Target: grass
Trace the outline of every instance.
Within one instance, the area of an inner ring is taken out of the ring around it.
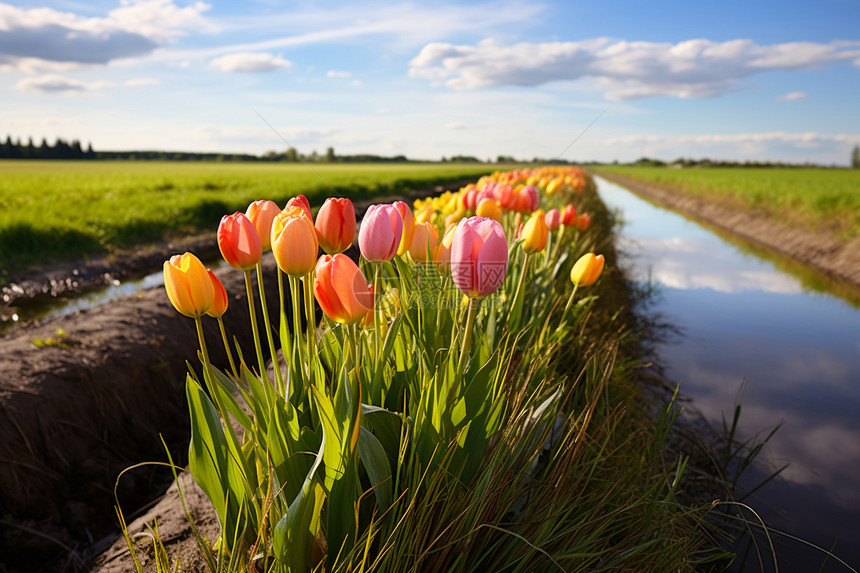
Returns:
[[[596,173],[604,172],[621,175],[687,193],[700,195],[739,207],[760,210],[786,223],[833,235],[843,240],[849,240],[860,235],[860,170],[836,169],[783,169],[725,168],[681,169],[605,165],[593,168]]]
[[[283,204],[292,196],[305,193],[313,206],[318,206],[325,197],[334,195],[358,198],[404,191],[481,175],[493,170],[490,166],[470,164],[418,164],[396,165],[357,164],[314,164],[313,169],[303,164],[257,164],[201,162],[67,161],[0,161],[0,269],[9,271],[48,261],[102,253],[215,228],[222,215],[246,208],[254,199],[267,198]]]

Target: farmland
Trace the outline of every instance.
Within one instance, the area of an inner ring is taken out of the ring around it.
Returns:
[[[0,267],[9,270],[48,260],[83,256],[189,234],[212,228],[224,213],[245,209],[251,201],[263,197],[282,203],[294,195],[305,194],[313,206],[318,206],[326,195],[342,195],[354,198],[390,193],[478,176],[494,169],[480,164],[337,165],[269,164],[107,161],[103,162],[23,161],[2,161],[0,167]]]
[[[860,170],[828,169],[763,169],[741,168],[697,169],[670,169],[658,167],[643,167],[603,165],[595,168],[596,172],[612,173],[690,194],[694,194],[732,206],[761,211],[785,223],[828,234],[845,241],[860,235]]]

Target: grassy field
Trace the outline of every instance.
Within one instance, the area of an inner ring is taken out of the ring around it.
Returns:
[[[834,169],[763,169],[743,168],[673,169],[655,167],[636,167],[605,165],[593,168],[595,172],[609,172],[675,189],[687,193],[700,194],[738,206],[762,210],[790,224],[801,225],[813,230],[831,233],[842,239],[849,239],[860,235],[860,170]]]
[[[52,260],[107,252],[117,247],[126,247],[215,228],[222,215],[246,208],[252,200],[271,199],[283,205],[290,197],[304,193],[313,206],[319,206],[325,197],[335,195],[357,198],[418,188],[477,176],[494,170],[492,166],[476,164],[384,164],[314,165],[313,169],[303,164],[274,164],[108,161],[103,162],[23,161],[0,161],[0,269],[8,271]]]

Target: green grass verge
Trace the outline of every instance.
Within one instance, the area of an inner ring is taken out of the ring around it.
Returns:
[[[272,199],[282,205],[292,196],[305,193],[313,206],[318,206],[325,197],[335,195],[357,198],[404,191],[481,175],[494,170],[492,166],[468,164],[417,164],[395,165],[361,164],[314,164],[313,169],[303,164],[257,164],[201,162],[67,161],[0,161],[0,268],[8,271],[51,260],[83,256],[213,229],[224,214],[245,209],[251,201],[262,198]]]
[[[674,169],[658,167],[643,167],[604,165],[592,168],[596,173],[605,172],[624,176],[691,194],[697,194],[740,207],[761,210],[782,221],[816,231],[830,233],[845,241],[860,235],[860,170],[836,169],[802,169],[774,168],[764,169],[746,168]]]

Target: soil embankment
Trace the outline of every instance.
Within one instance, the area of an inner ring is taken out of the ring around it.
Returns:
[[[130,470],[117,482],[118,473],[142,461],[167,461],[160,435],[180,465],[185,465],[189,427],[183,387],[188,364],[198,365],[195,322],[175,312],[161,287],[67,316],[14,329],[0,339],[0,571],[80,571],[87,559],[104,550],[115,540],[114,486],[129,521],[137,516],[132,513],[165,490],[173,479],[169,470],[150,466]],[[104,280],[105,271],[112,276],[141,276],[158,270],[167,256],[188,249],[200,254],[218,249],[212,236],[160,247],[134,258],[135,262],[111,266],[111,259],[86,264],[79,262],[30,272],[27,277],[8,285],[17,297],[49,294],[55,288],[75,292]],[[244,349],[253,347],[242,273],[229,267],[217,271],[232,300],[224,319],[226,327]],[[204,330],[214,364],[226,367],[227,362],[216,320],[204,319]],[[268,304],[275,325],[278,306],[275,264],[271,256],[266,256],[264,266]],[[370,204],[398,199],[411,200],[461,186],[461,181],[447,186],[416,191],[404,197],[382,197],[355,203],[359,218]]]
[[[860,287],[860,237],[846,242],[824,233],[819,233],[781,223],[765,213],[749,210],[742,210],[712,201],[699,196],[680,192],[612,173],[597,171],[597,175],[626,188],[646,199],[739,236],[750,242],[770,249],[801,262],[826,274]]]

